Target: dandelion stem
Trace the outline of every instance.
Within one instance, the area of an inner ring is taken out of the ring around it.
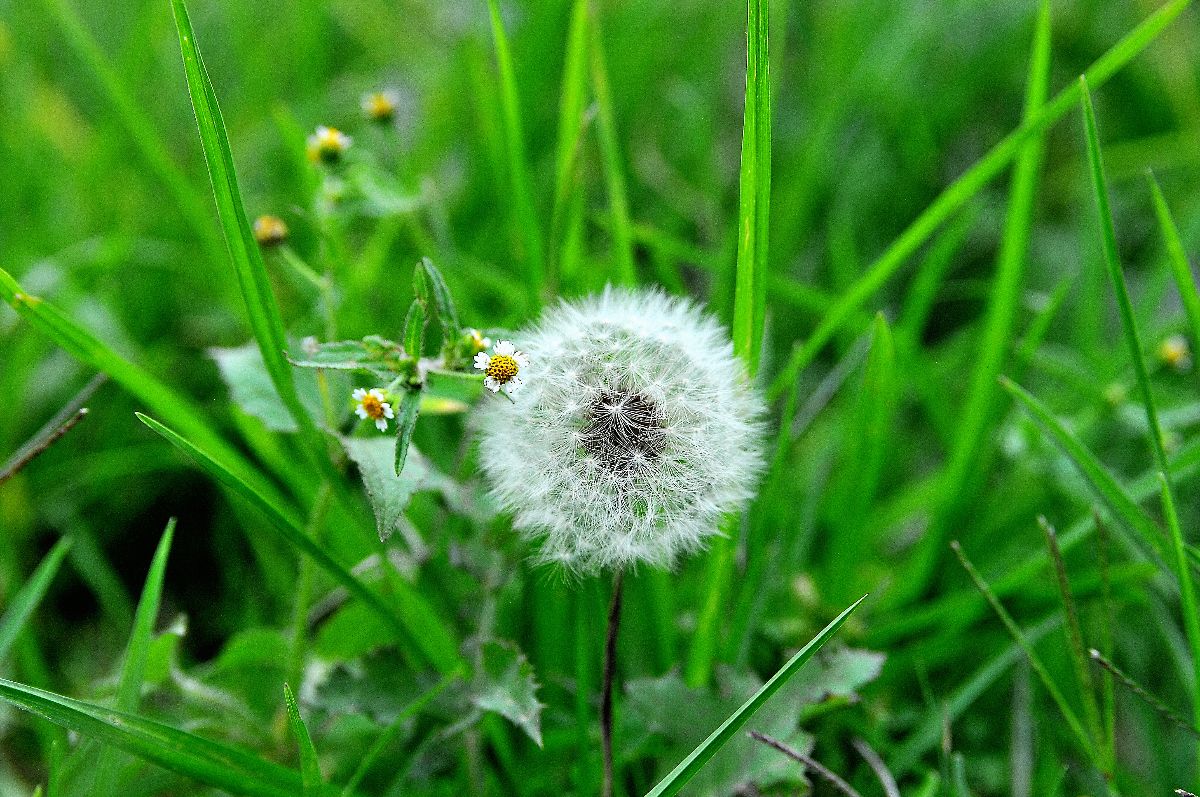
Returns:
[[[615,677],[618,635],[622,602],[623,584],[623,570],[616,570],[613,577],[612,597],[608,612],[606,641],[603,672],[602,695],[600,710],[601,737],[603,757],[603,772],[602,797],[613,797],[614,773],[612,742],[613,708],[613,689]]]

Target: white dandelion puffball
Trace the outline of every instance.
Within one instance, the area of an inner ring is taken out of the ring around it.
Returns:
[[[724,329],[692,303],[657,292],[609,289],[602,294],[550,308],[532,330],[514,337],[528,357],[521,371],[525,388],[507,400],[496,396],[481,410],[481,466],[501,507],[514,514],[514,526],[541,543],[540,558],[581,574],[636,565],[672,566],[680,554],[696,550],[716,533],[723,517],[744,507],[753,494],[762,466],[764,404],[750,386]]]

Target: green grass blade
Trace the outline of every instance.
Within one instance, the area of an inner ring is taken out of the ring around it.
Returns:
[[[501,89],[501,107],[505,129],[505,147],[515,215],[514,220],[518,228],[517,233],[523,245],[523,253],[527,268],[526,279],[532,308],[540,304],[545,271],[543,242],[531,185],[519,99],[508,36],[503,25],[498,0],[487,0]]]
[[[104,373],[156,413],[171,418],[187,435],[220,455],[239,476],[280,505],[286,502],[278,490],[237,452],[212,431],[213,425],[192,402],[140,367],[117,353],[53,304],[29,294],[4,270],[0,268],[0,299],[12,306],[26,321],[73,357],[88,366]]]
[[[1031,667],[1056,705],[1081,747],[1094,762],[1098,762],[1095,741],[1090,737],[1055,681],[1037,655],[1032,644],[1020,627],[1010,615],[968,558],[956,540],[951,545],[961,564],[1024,653]]]
[[[284,683],[284,692],[290,727],[298,747],[301,769],[303,797],[316,797],[320,794],[323,782],[316,751],[306,724],[300,713],[296,699],[289,685]]]
[[[1094,110],[1086,76],[1081,76],[1079,81],[1088,159],[1099,219],[1104,260],[1117,303],[1123,334],[1135,372],[1149,426],[1152,449],[1158,469],[1165,474],[1169,472],[1160,424],[1132,306],[1119,258],[1115,232],[1097,130]]]
[[[552,208],[547,279],[547,289],[551,295],[559,290],[562,241],[569,203],[573,191],[578,192],[579,159],[583,134],[586,124],[586,103],[587,99],[589,6],[588,0],[574,0],[571,13],[564,61],[556,146],[554,199]]]
[[[1181,606],[1186,636],[1191,654],[1193,673],[1192,695],[1193,711],[1193,725],[1200,729],[1200,606],[1197,601],[1196,591],[1185,548],[1184,539],[1168,475],[1159,473],[1160,492],[1165,521],[1171,537],[1174,555],[1174,561],[1181,588]]]
[[[239,497],[260,511],[284,542],[311,559],[354,597],[370,607],[395,630],[401,640],[414,644],[430,664],[443,673],[451,672],[458,664],[457,648],[450,631],[442,624],[428,624],[429,617],[437,617],[414,591],[408,592],[397,610],[335,560],[327,551],[308,536],[296,521],[237,476],[221,461],[160,423],[139,413],[140,420],[190,457],[207,473]]]
[[[295,797],[301,786],[300,776],[293,771],[262,759],[250,753],[217,743],[133,714],[108,709],[0,678],[0,700],[40,716],[54,724],[119,748],[164,768],[235,795],[250,797]]]
[[[646,797],[669,797],[678,793],[729,739],[733,737],[758,710],[773,695],[812,658],[818,650],[828,642],[854,610],[866,599],[865,594],[827,625],[822,631],[800,650],[748,700],[722,723],[707,739],[698,746],[646,795]]]
[[[768,269],[768,241],[771,174],[771,101],[769,63],[769,3],[765,0],[747,0],[747,61],[744,116],[741,156],[737,257],[732,331],[735,353],[742,358],[751,375],[757,371],[762,342]]]
[[[1148,546],[1151,553],[1162,553],[1162,532],[1151,518],[1142,510],[1126,490],[1081,441],[1058,420],[1044,404],[1022,388],[1006,378],[1002,378],[1002,385],[1016,400],[1041,429],[1052,438],[1062,451],[1071,459],[1097,495],[1128,528],[1136,532],[1143,548]]]
[[[846,290],[805,342],[795,348],[787,364],[773,382],[768,392],[768,398],[774,401],[834,336],[849,316],[888,281],[917,249],[951,216],[973,197],[1019,155],[1025,143],[1058,121],[1071,109],[1081,96],[1080,84],[1072,84],[1058,93],[1032,117],[999,142],[939,195],[866,270],[863,276]],[[1085,72],[1089,84],[1098,87],[1108,80],[1151,43],[1190,4],[1192,0],[1171,0],[1153,13],[1094,62]]]
[[[1008,205],[980,342],[976,351],[967,396],[961,416],[954,426],[955,435],[944,474],[938,507],[904,577],[906,596],[896,596],[897,600],[918,595],[926,587],[965,500],[974,492],[970,489],[983,458],[979,453],[996,421],[999,392],[998,378],[1011,352],[1035,210],[1035,201],[1044,155],[1044,131],[1022,145],[1013,171]],[[1051,54],[1051,17],[1049,0],[1042,0],[1039,6],[1027,79],[1023,122],[1035,118],[1047,98]]]
[[[1152,172],[1147,172],[1147,177],[1173,277],[1190,326],[1193,351],[1200,351],[1200,294],[1176,224],[1160,187]]]
[[[224,258],[223,248],[213,229],[211,212],[201,191],[190,183],[186,175],[180,168],[167,143],[159,133],[159,125],[144,112],[144,104],[129,93],[126,83],[114,69],[69,0],[42,0],[51,15],[57,18],[67,44],[86,65],[102,94],[113,108],[142,159],[169,194],[174,206],[203,244],[207,255],[215,264]]]
[[[599,4],[591,3],[589,16],[590,44],[589,50],[592,87],[597,109],[597,130],[604,175],[608,194],[611,223],[612,247],[616,266],[615,283],[635,286],[637,279],[634,261],[633,239],[626,182],[604,52],[602,27],[599,15]]]
[[[61,566],[72,545],[70,539],[64,538],[58,541],[46,555],[30,577],[15,595],[0,619],[0,664],[7,657],[19,635],[45,594]]]
[[[220,219],[233,268],[242,294],[250,326],[275,390],[301,429],[315,446],[314,454],[320,462],[327,463],[316,429],[298,397],[291,368],[286,358],[287,340],[283,322],[263,258],[244,208],[231,149],[222,114],[211,82],[198,47],[184,0],[171,0],[191,99]]]
[[[154,555],[136,611],[133,630],[128,642],[120,676],[115,708],[122,712],[137,713],[143,681],[155,624],[159,611],[168,558],[177,521],[173,517],[168,523]],[[95,764],[94,788],[100,793],[117,794],[119,790],[114,770],[116,761],[111,748],[105,748],[100,754]]]

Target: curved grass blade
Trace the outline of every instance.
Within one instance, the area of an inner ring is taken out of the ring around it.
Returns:
[[[560,286],[560,266],[563,231],[567,209],[573,192],[579,192],[578,165],[582,137],[586,124],[587,49],[589,5],[588,0],[573,0],[563,68],[556,148],[554,193],[551,219],[547,268],[547,289],[551,296],[557,293]]]
[[[285,683],[284,688],[285,701],[292,733],[296,740],[299,752],[303,797],[317,797],[320,793],[323,781],[316,752],[310,734],[301,714],[295,697],[289,685]]]
[[[156,413],[171,418],[187,435],[215,452],[242,478],[277,504],[285,504],[287,499],[238,452],[212,431],[212,425],[191,401],[137,365],[121,356],[56,306],[38,297],[26,293],[9,273],[0,268],[0,298],[14,308],[18,314],[70,355],[90,367],[105,374]]]
[[[1183,534],[1169,479],[1166,474],[1159,472],[1160,492],[1164,516],[1171,538],[1176,568],[1181,590],[1181,610],[1183,617],[1186,637],[1191,655],[1193,672],[1192,697],[1194,727],[1200,727],[1200,611],[1198,607],[1196,591],[1186,552]]]
[[[1016,400],[1041,429],[1052,438],[1063,452],[1071,459],[1097,495],[1127,527],[1137,533],[1140,545],[1144,550],[1148,545],[1151,555],[1162,554],[1162,531],[1082,442],[1061,423],[1043,403],[1006,377],[1001,377],[1001,384]],[[1162,565],[1162,557],[1156,556],[1156,561]]]
[[[68,538],[61,538],[51,549],[42,560],[30,577],[17,593],[0,618],[0,664],[7,657],[20,633],[49,588],[72,544]]]
[[[296,772],[253,755],[133,714],[103,708],[67,697],[0,678],[0,700],[40,716],[59,726],[114,746],[164,768],[235,795],[250,797],[294,797],[301,789],[301,780]]]
[[[136,417],[194,460],[204,471],[261,512],[270,525],[288,545],[310,558],[353,596],[371,608],[396,632],[399,639],[415,645],[429,663],[444,674],[451,671],[458,665],[457,647],[450,632],[443,624],[427,622],[435,614],[414,591],[407,591],[398,611],[390,606],[382,597],[359,580],[305,533],[296,520],[286,514],[228,469],[226,465],[159,422],[139,413]]]
[[[498,0],[487,0],[501,87],[501,107],[505,128],[505,146],[509,176],[512,183],[514,208],[518,234],[523,244],[527,271],[526,276],[532,308],[539,306],[544,278],[544,259],[543,244],[530,182],[529,169],[525,149],[522,118],[509,42],[501,17]]]
[[[1026,142],[1054,124],[1068,112],[1082,95],[1078,83],[1065,87],[1035,114],[998,143],[940,194],[865,271],[864,275],[845,291],[805,342],[794,349],[787,364],[770,386],[767,397],[774,402],[841,328],[846,319],[889,280],[915,251],[952,215],[971,199],[1017,157]],[[1108,80],[1151,43],[1190,4],[1192,0],[1171,0],[1159,8],[1094,62],[1085,72],[1089,84],[1098,87]]]
[[[821,632],[802,648],[752,696],[648,793],[645,797],[669,797],[678,793],[686,784],[745,724],[758,710],[773,695],[812,658],[821,647],[828,642],[853,611],[866,599],[865,594],[827,625]]]
[[[1158,469],[1165,474],[1170,473],[1163,442],[1163,436],[1143,354],[1133,309],[1119,258],[1114,226],[1096,124],[1096,119],[1086,76],[1080,76],[1079,83],[1085,133],[1085,139],[1092,183],[1099,217],[1104,261],[1115,295],[1124,338],[1133,364],[1149,427],[1152,449]]]
[[[1189,322],[1194,350],[1200,350],[1200,294],[1176,224],[1160,187],[1152,172],[1148,171],[1147,178],[1151,191],[1162,236],[1168,255],[1168,259],[1178,292]]]

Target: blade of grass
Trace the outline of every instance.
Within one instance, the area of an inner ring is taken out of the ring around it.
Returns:
[[[1132,693],[1173,724],[1185,730],[1200,741],[1200,728],[1194,725],[1178,715],[1163,701],[1114,664],[1112,661],[1093,648],[1089,653],[1092,660],[1107,673],[1112,676]]]
[[[1077,437],[1062,424],[1044,404],[1012,381],[1002,377],[1000,382],[1042,430],[1052,438],[1059,447],[1073,462],[1096,494],[1128,528],[1137,533],[1135,540],[1144,551],[1149,544],[1149,554],[1162,564],[1160,555],[1163,551],[1162,531],[1123,487]]]
[[[973,582],[986,599],[1011,635],[1020,646],[1033,670],[1047,691],[1083,750],[1093,762],[1099,764],[1094,742],[1090,737],[1056,683],[1038,656],[1030,640],[1000,602],[966,555],[958,541],[951,541],[951,547]]]
[[[545,272],[543,243],[530,181],[520,105],[509,42],[501,17],[498,0],[487,0],[501,87],[501,107],[504,123],[507,165],[512,188],[511,201],[514,207],[517,234],[523,245],[523,254],[527,269],[526,278],[529,290],[530,306],[535,308],[540,305]]]
[[[1116,626],[1116,616],[1113,603],[1110,544],[1107,527],[1099,515],[1098,511],[1093,510],[1093,521],[1096,531],[1097,558],[1101,581],[1101,594],[1099,630],[1100,644],[1105,656],[1111,658],[1114,647],[1114,637],[1113,630]],[[1109,760],[1115,760],[1116,748],[1115,688],[1112,674],[1106,670],[1102,675],[1101,686],[1101,699],[1103,720],[1105,731],[1106,754]]]
[[[734,352],[743,362],[751,378],[757,371],[763,336],[767,277],[771,154],[771,106],[768,32],[769,0],[747,0],[747,59],[743,133],[741,151],[739,218],[732,332]],[[737,523],[731,519],[724,524],[725,534],[717,538],[708,557],[707,586],[686,668],[687,683],[694,687],[709,682],[717,649],[721,619],[733,574],[734,552],[738,535]]]
[[[177,521],[173,517],[168,523],[154,555],[135,614],[133,631],[128,642],[120,676],[115,708],[126,713],[137,713],[156,620],[159,612],[167,563]],[[119,785],[115,771],[116,759],[111,748],[105,748],[96,760],[95,766],[94,789],[99,794],[119,794]]]
[[[637,282],[627,188],[604,52],[603,35],[598,3],[589,3],[590,59],[591,82],[597,109],[597,129],[604,175],[608,194],[611,223],[612,247],[616,264],[615,283],[634,286]]]
[[[436,621],[437,615],[414,590],[408,590],[396,609],[339,563],[326,550],[307,535],[297,522],[230,470],[225,463],[157,421],[139,413],[140,420],[190,457],[208,474],[259,511],[269,522],[269,526],[289,545],[310,558],[353,596],[368,606],[393,628],[401,640],[414,644],[428,662],[442,673],[452,672],[458,665],[459,659],[452,633],[446,626]]]
[[[1200,729],[1200,610],[1198,606],[1195,586],[1186,553],[1184,539],[1168,475],[1159,472],[1160,492],[1164,516],[1171,538],[1174,551],[1174,558],[1181,589],[1181,611],[1192,660],[1193,676],[1192,690],[1193,726]],[[1198,747],[1196,764],[1200,769],[1200,747]]]
[[[1132,306],[1119,258],[1113,220],[1109,203],[1109,197],[1096,125],[1096,119],[1086,76],[1081,76],[1079,80],[1088,161],[1100,224],[1101,238],[1104,260],[1117,303],[1123,334],[1135,372],[1136,379],[1149,425],[1152,449],[1157,467],[1164,474],[1170,473],[1163,444],[1163,437]]]
[[[1151,191],[1162,236],[1167,252],[1172,274],[1189,323],[1194,351],[1200,351],[1200,291],[1197,287],[1194,276],[1177,227],[1161,189],[1152,172],[1147,171],[1147,178]]]
[[[586,124],[586,110],[588,66],[587,54],[589,5],[588,0],[573,0],[564,62],[557,134],[554,201],[552,210],[547,269],[547,291],[551,296],[559,291],[562,236],[568,205],[572,192],[578,192],[578,166],[582,137]]]
[[[1038,523],[1044,534],[1063,607],[1072,657],[1084,710],[1085,720],[1103,761],[1102,772],[1109,773],[1113,772],[1114,761],[1108,756],[1104,730],[1095,687],[1087,661],[1082,631],[1078,614],[1055,529],[1044,516],[1038,516]]]
[[[300,777],[296,772],[264,760],[248,752],[223,745],[133,714],[112,710],[0,678],[0,700],[40,716],[56,725],[114,746],[164,768],[218,789],[247,797],[294,797],[301,789]]]
[[[0,662],[3,662],[12,649],[19,635],[52,583],[72,545],[68,538],[61,538],[51,549],[42,560],[29,578],[15,595],[0,618]]]
[[[289,685],[284,683],[284,693],[290,728],[298,746],[301,767],[302,797],[317,797],[321,792],[323,781],[315,748],[307,727],[301,714],[295,697]]]
[[[789,680],[828,642],[854,610],[866,599],[865,595],[834,618],[821,632],[802,648],[750,698],[732,714],[647,794],[646,797],[670,797],[680,792],[687,783],[745,724],[758,710],[771,697]]]
[[[238,452],[212,431],[213,425],[191,401],[137,365],[118,354],[56,306],[38,297],[29,294],[4,270],[0,268],[0,297],[36,329],[73,357],[91,368],[104,373],[156,413],[171,418],[187,435],[217,453],[239,476],[280,505],[287,504],[286,500],[272,484]]]
[[[205,202],[202,192],[190,183],[186,175],[180,168],[170,148],[158,131],[160,126],[144,112],[146,104],[134,98],[126,87],[126,83],[108,61],[100,46],[88,30],[69,0],[43,0],[43,5],[52,17],[57,18],[67,44],[85,64],[108,103],[112,106],[142,159],[171,197],[171,201],[201,242],[207,257],[215,263],[221,262],[224,256],[223,248],[213,229],[211,211]]]
[[[972,486],[984,458],[979,455],[996,420],[999,394],[997,379],[1012,351],[1012,340],[1021,298],[1021,285],[1027,261],[1040,171],[1044,158],[1045,130],[1022,144],[1012,174],[1009,200],[981,337],[973,360],[974,364],[962,413],[954,427],[955,435],[943,476],[943,487],[930,526],[915,550],[902,582],[906,587],[892,598],[902,604],[923,592],[944,550],[946,536],[956,527],[963,507],[975,492]],[[1040,1],[1029,62],[1023,117],[1024,124],[1032,121],[1044,105],[1048,89],[1051,54],[1051,17],[1049,0]]]
[[[940,194],[866,270],[865,274],[844,293],[805,342],[794,349],[787,364],[773,381],[768,392],[768,398],[774,401],[834,336],[848,316],[872,296],[941,225],[1002,171],[1018,155],[1027,141],[1040,134],[1064,116],[1081,97],[1080,84],[1072,84],[1058,93],[1035,114],[998,143]],[[1098,87],[1108,80],[1144,49],[1190,4],[1192,0],[1172,0],[1164,4],[1096,60],[1085,72],[1088,82]]]

